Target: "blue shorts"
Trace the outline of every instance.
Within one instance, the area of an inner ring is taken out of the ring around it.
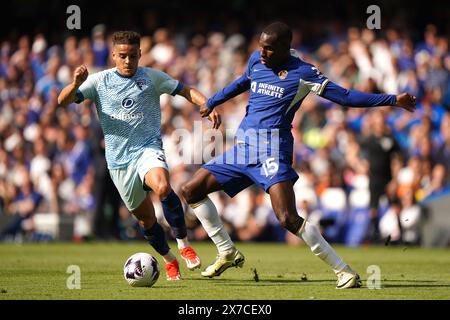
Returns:
[[[252,158],[248,156],[248,149],[243,145],[239,144],[213,159],[202,167],[208,170],[216,179],[226,193],[232,198],[241,191],[250,186],[255,184],[267,192],[270,187],[277,183],[292,180],[294,184],[299,177],[295,170],[292,167],[292,156],[290,153],[286,154],[281,153],[275,157],[270,155],[266,155]]]

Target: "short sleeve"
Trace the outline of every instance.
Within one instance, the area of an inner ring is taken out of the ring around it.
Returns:
[[[86,99],[95,100],[95,98],[97,94],[97,83],[99,76],[98,72],[97,74],[89,75],[88,78],[81,85],[78,89],[76,93],[77,98],[76,103],[80,103]]]
[[[302,68],[301,79],[301,83],[308,88],[309,91],[317,95],[321,95],[325,87],[330,80],[324,76],[316,67],[310,64],[305,64]]]
[[[152,81],[160,95],[166,93],[174,96],[180,92],[183,87],[181,82],[172,78],[167,74],[161,71],[148,68],[147,67],[146,71],[150,76]]]

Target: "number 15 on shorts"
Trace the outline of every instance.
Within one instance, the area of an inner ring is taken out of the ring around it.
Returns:
[[[262,175],[263,173],[266,177],[273,176],[277,173],[279,168],[279,164],[275,161],[275,158],[271,157],[272,158],[268,158],[262,165]]]

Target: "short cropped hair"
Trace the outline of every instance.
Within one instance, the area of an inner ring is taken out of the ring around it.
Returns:
[[[286,24],[282,22],[275,22],[270,24],[263,29],[262,33],[269,35],[273,35],[277,37],[277,39],[284,43],[286,45],[290,46],[292,39],[292,32],[289,26]]]
[[[128,44],[132,45],[135,44],[140,45],[140,34],[136,32],[132,31],[118,31],[114,33],[113,34],[112,39],[113,45],[124,44]]]

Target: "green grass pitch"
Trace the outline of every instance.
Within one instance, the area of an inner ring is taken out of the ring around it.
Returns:
[[[450,249],[431,249],[404,247],[373,247],[351,248],[335,246],[337,251],[353,268],[359,272],[363,281],[363,287],[359,289],[335,290],[335,276],[327,266],[310,252],[306,246],[295,247],[284,244],[238,243],[238,247],[246,257],[246,262],[243,268],[232,268],[223,273],[220,277],[211,279],[202,278],[199,270],[193,271],[187,270],[183,262],[181,266],[183,281],[171,282],[165,281],[165,271],[162,270],[160,278],[152,288],[133,288],[126,283],[122,274],[123,263],[131,254],[138,252],[147,252],[156,256],[161,266],[162,260],[145,242],[119,243],[110,242],[77,244],[67,243],[33,244],[0,244],[0,300],[33,299],[68,299],[93,300],[97,299],[204,300],[252,300],[343,299],[347,300],[364,299],[450,299]],[[204,267],[214,260],[216,252],[213,243],[193,243],[202,260]],[[67,289],[67,280],[72,275],[66,272],[69,265],[78,265],[81,271],[81,289]],[[368,289],[366,280],[372,275],[366,271],[370,265],[377,265],[381,272],[381,289]],[[176,243],[171,243],[171,248],[176,248]]]

